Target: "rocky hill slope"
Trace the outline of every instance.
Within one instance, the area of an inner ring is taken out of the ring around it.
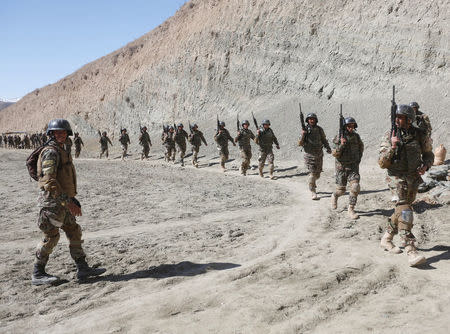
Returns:
[[[94,135],[98,127],[117,134],[121,125],[137,132],[139,123],[148,124],[153,133],[159,130],[161,123],[191,119],[213,131],[216,113],[224,120],[234,120],[237,112],[247,119],[253,110],[258,118],[270,118],[282,141],[287,141],[298,128],[298,101],[302,102],[303,111],[319,113],[320,120],[330,134],[336,130],[338,104],[344,103],[344,114],[352,114],[360,121],[360,134],[369,139],[375,139],[389,126],[388,113],[393,83],[397,86],[399,103],[408,103],[415,99],[431,117],[436,137],[448,144],[447,132],[449,121],[449,30],[448,25],[450,6],[448,1],[393,0],[381,2],[365,2],[354,0],[313,1],[305,0],[285,1],[279,0],[194,0],[185,4],[174,16],[152,31],[120,49],[85,66],[54,84],[37,89],[0,114],[0,130],[38,130],[52,117],[69,117],[77,130],[87,135]]]

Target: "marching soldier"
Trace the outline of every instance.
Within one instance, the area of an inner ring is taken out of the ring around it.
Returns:
[[[237,132],[237,137],[233,140],[238,143],[241,154],[242,161],[240,169],[241,174],[245,176],[247,171],[250,166],[250,162],[252,155],[250,140],[254,140],[255,136],[249,128],[250,124],[248,120],[244,120],[241,125],[242,125],[242,129]]]
[[[104,152],[107,159],[109,156],[109,151],[108,144],[113,145],[111,141],[107,135],[107,133],[108,132],[104,131],[101,136],[99,141],[101,148],[101,150],[99,158],[101,159]]]
[[[164,131],[162,135],[162,141],[165,148],[165,161],[169,162],[170,160],[175,161],[175,146],[174,135],[175,137],[174,130],[175,130],[173,126],[170,126],[167,131]]]
[[[358,219],[359,217],[354,210],[357,201],[357,197],[360,191],[360,181],[359,166],[364,150],[364,145],[359,135],[355,131],[357,124],[353,117],[347,117],[345,120],[345,127],[344,134],[340,139],[338,135],[333,139],[334,149],[331,154],[336,158],[335,163],[336,189],[332,196],[332,209],[336,209],[337,207],[338,198],[345,194],[347,183],[349,183],[349,200],[348,213],[351,219]]]
[[[141,134],[139,138],[139,143],[142,147],[141,160],[146,159],[150,158],[149,157],[150,146],[152,146],[151,140],[149,135],[147,131],[147,127],[145,125],[142,129],[141,127]]]
[[[81,152],[81,146],[85,147],[84,146],[84,144],[78,132],[77,131],[74,135],[75,154],[75,158],[78,158]]]
[[[327,153],[331,154],[331,149],[323,129],[317,125],[318,121],[317,115],[314,113],[309,113],[306,118],[306,131],[303,130],[298,145],[304,147],[304,160],[309,172],[308,185],[312,195],[312,200],[319,200],[316,191],[316,180],[318,180],[322,171],[323,163],[323,147],[325,147]]]
[[[180,160],[181,166],[184,166],[184,159],[186,151],[186,141],[188,138],[188,134],[184,129],[183,123],[179,123],[177,126],[177,131],[176,129],[174,140],[176,144],[178,152],[179,152],[180,156]]]
[[[82,216],[81,205],[75,197],[77,193],[77,186],[75,170],[71,156],[64,147],[67,137],[73,134],[69,122],[63,119],[54,119],[49,122],[47,132],[51,139],[50,143],[41,150],[37,163],[38,186],[40,190],[39,203],[40,211],[38,221],[38,226],[45,236],[36,250],[34,268],[32,276],[32,285],[38,285],[49,284],[58,281],[58,277],[47,274],[45,270],[49,257],[60,238],[60,229],[64,231],[69,241],[70,254],[76,264],[77,270],[77,278],[81,280],[91,276],[99,276],[107,270],[100,268],[96,269],[89,267],[86,261],[86,256],[82,247],[82,233],[81,228],[76,222],[76,216]]]
[[[192,163],[197,169],[198,167],[198,157],[199,149],[203,141],[206,147],[208,145],[204,137],[203,133],[199,130],[198,131],[198,126],[199,125],[195,124],[192,127],[192,134],[189,135],[188,141],[191,143],[192,147],[193,158],[192,159]]]
[[[266,119],[262,122],[261,126],[257,131],[257,135],[254,141],[260,146],[259,165],[259,175],[263,178],[263,173],[264,165],[267,158],[269,167],[270,179],[275,179],[273,174],[274,170],[274,163],[273,144],[275,144],[277,149],[281,149],[280,148],[278,141],[273,131],[270,127],[270,121]]]
[[[400,234],[407,255],[410,266],[416,266],[426,262],[425,258],[417,252],[415,245],[416,239],[412,232],[413,222],[414,218],[412,206],[417,194],[419,185],[422,181],[421,176],[432,166],[434,158],[432,147],[431,139],[428,132],[422,128],[418,128],[415,123],[416,117],[413,108],[407,105],[397,105],[395,123],[399,130],[399,135],[394,132],[387,132],[380,147],[379,163],[380,167],[388,170],[388,174],[395,179],[398,199],[394,211],[389,220],[386,231],[381,240],[380,244],[382,248],[392,253],[401,253],[400,247],[395,246],[392,241],[395,234]]]
[[[416,118],[416,123],[417,127],[424,130],[429,137],[431,137],[432,128],[430,120],[428,116],[419,110],[420,106],[417,102],[412,102],[411,101],[410,106],[414,110]]]
[[[121,142],[122,154],[122,161],[124,161],[126,156],[127,156],[128,144],[130,144],[130,139],[126,129],[124,128],[125,129],[121,129],[121,135],[119,139],[120,144]]]
[[[234,145],[232,146],[236,146],[229,132],[225,127],[225,122],[221,121],[217,124],[219,125],[218,132],[215,134],[214,139],[216,141],[217,145],[217,149],[219,150],[220,154],[220,164],[223,172],[225,172],[226,171],[225,164],[229,157],[228,142],[229,141]]]

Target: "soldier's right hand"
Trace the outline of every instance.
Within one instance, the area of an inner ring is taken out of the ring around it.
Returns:
[[[67,207],[73,216],[82,216],[82,213],[81,208],[74,203],[70,202],[68,202],[67,205]]]
[[[347,140],[343,137],[341,137],[341,142],[340,140],[341,145],[345,145],[346,141]]]
[[[397,147],[399,142],[400,142],[400,138],[396,136],[395,131],[392,132],[391,140],[392,148],[395,149]]]
[[[305,136],[306,132],[306,131],[302,129],[301,133],[302,137]]]

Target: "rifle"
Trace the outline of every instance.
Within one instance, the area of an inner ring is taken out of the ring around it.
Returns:
[[[141,123],[139,123],[139,126],[141,134],[143,133],[143,126],[142,128]]]
[[[344,138],[346,139],[346,133],[345,120],[342,113],[342,104],[340,104],[339,124],[339,139]]]
[[[252,116],[254,123],[254,124],[256,128],[257,131],[259,129],[257,121],[252,111]]]
[[[163,122],[162,124],[163,129],[163,133],[167,134],[168,132],[168,126],[165,126]]]
[[[402,143],[401,132],[396,123],[396,115],[397,105],[395,101],[395,86],[394,84],[392,89],[391,112],[391,116],[390,114],[391,120],[391,125],[390,137],[391,139],[393,133],[396,137],[400,138],[400,146]],[[397,146],[393,156],[393,160],[398,160],[399,146]]]
[[[98,128],[98,133],[99,137],[101,137],[101,133],[99,129]]]
[[[237,124],[236,122],[237,126],[237,130],[239,133],[240,129],[240,124],[239,117],[239,113],[237,113],[237,122],[236,120]]]
[[[193,128],[189,120],[188,119],[189,129],[191,134],[193,134]]]
[[[304,116],[301,109],[301,103],[299,103],[299,115],[301,126],[303,131],[307,131],[307,129],[305,123]]]
[[[175,131],[175,133],[178,134],[178,128],[175,123],[173,124]]]
[[[219,122],[220,124],[219,120],[218,115],[216,115],[217,119],[217,133],[218,133],[220,129],[220,125]]]

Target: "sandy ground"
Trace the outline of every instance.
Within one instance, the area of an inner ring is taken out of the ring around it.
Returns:
[[[75,268],[69,255],[64,235],[48,263],[47,271],[64,279],[58,286],[32,287],[30,281],[34,249],[41,236],[36,224],[36,183],[30,181],[24,163],[27,152],[0,149],[0,220],[3,231],[0,236],[1,279],[0,333],[77,333],[84,332],[109,333],[448,333],[450,322],[447,308],[450,302],[450,236],[449,209],[447,205],[429,204],[421,198],[415,206],[416,214],[414,232],[418,238],[420,250],[429,260],[422,268],[409,268],[405,254],[390,255],[378,247],[386,219],[393,211],[384,181],[384,172],[367,160],[362,167],[362,190],[357,207],[361,219],[350,221],[345,212],[348,196],[341,198],[336,213],[330,209],[330,195],[333,188],[333,159],[326,155],[324,171],[319,182],[320,201],[311,201],[306,184],[306,171],[301,160],[277,162],[277,180],[261,179],[254,170],[245,178],[238,174],[236,161],[231,162],[229,172],[220,173],[215,156],[202,157],[199,169],[164,163],[158,152],[148,161],[136,161],[136,153],[125,164],[117,159],[103,160],[82,158],[75,162],[79,181],[79,197],[85,214],[78,220],[84,231],[85,248],[90,264],[109,269],[103,277],[80,284],[74,280]]]

